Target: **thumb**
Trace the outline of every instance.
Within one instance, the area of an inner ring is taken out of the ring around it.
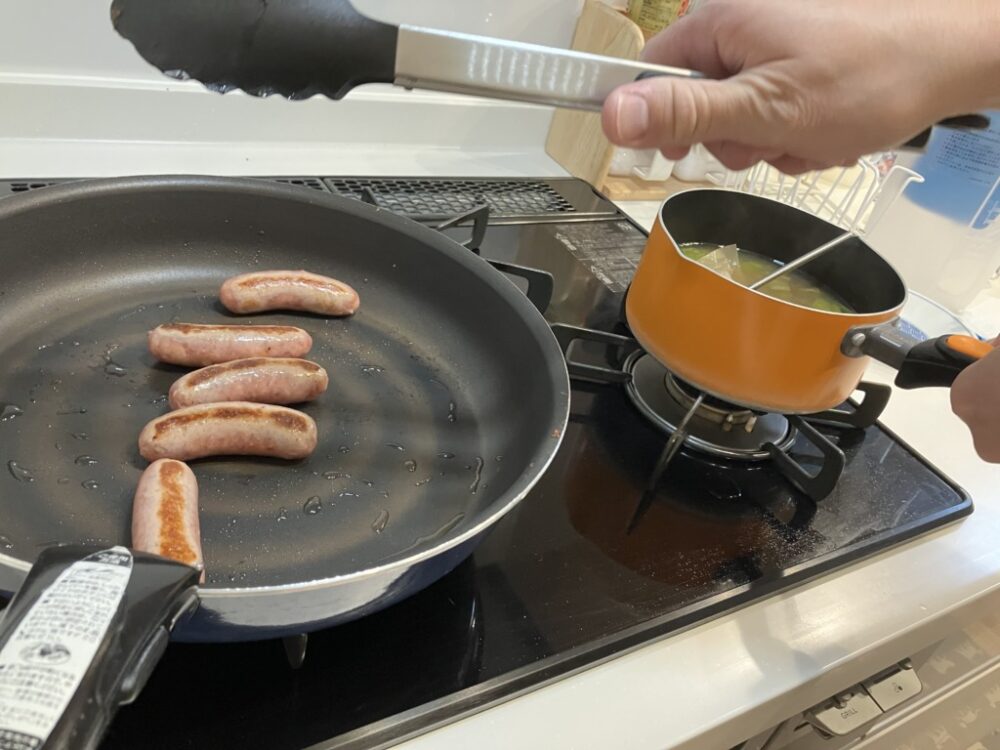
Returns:
[[[609,96],[603,107],[602,124],[608,139],[617,145],[634,148],[682,149],[698,143],[727,141],[732,140],[754,145],[766,145],[766,133],[760,131],[762,102],[751,87],[737,78],[720,80],[659,77],[620,87]],[[757,142],[757,135],[764,137],[765,142]]]

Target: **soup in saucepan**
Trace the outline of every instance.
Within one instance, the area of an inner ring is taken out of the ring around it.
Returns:
[[[687,243],[680,246],[681,252],[687,257],[744,286],[750,286],[777,270],[782,264],[774,259],[730,245],[725,246],[709,243]],[[855,312],[834,294],[818,285],[804,271],[794,270],[759,288],[760,292],[777,299],[817,310],[839,313],[850,313]]]

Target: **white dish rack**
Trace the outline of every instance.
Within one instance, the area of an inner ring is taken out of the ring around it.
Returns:
[[[876,163],[873,159],[863,158],[854,166],[811,172],[795,177],[783,174],[766,163],[760,163],[747,170],[734,172],[719,168],[710,169],[705,176],[706,180],[720,187],[770,198],[802,209],[849,230],[865,235],[873,230],[888,210],[911,183],[922,183],[925,179],[914,170],[898,164]],[[909,324],[910,333],[920,338],[948,333],[962,333],[976,335],[974,328],[989,328],[989,326],[971,326],[945,307],[911,290],[902,317]],[[994,221],[988,231],[979,233],[978,242],[996,242],[1000,236],[1000,221]],[[1000,286],[1000,268],[993,285]]]
[[[710,170],[706,176],[710,182],[724,188],[767,197],[802,209],[849,230],[864,234],[874,228],[886,211],[911,182],[923,182],[925,178],[911,169],[896,164],[881,166],[864,157],[855,166],[816,171],[794,177],[786,175],[763,162],[743,171]]]

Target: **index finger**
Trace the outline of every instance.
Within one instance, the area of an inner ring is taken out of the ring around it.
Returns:
[[[701,8],[677,20],[646,43],[641,56],[643,61],[656,64],[694,70],[712,78],[726,78],[733,72],[728,70],[720,56],[715,37],[714,14],[710,7]]]

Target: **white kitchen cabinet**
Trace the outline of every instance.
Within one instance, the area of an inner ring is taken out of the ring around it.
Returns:
[[[902,665],[895,665],[821,703],[813,710],[799,714],[740,746],[740,750],[946,750],[992,750],[1000,745],[1000,617],[991,617],[976,622],[937,644],[915,655]]]

